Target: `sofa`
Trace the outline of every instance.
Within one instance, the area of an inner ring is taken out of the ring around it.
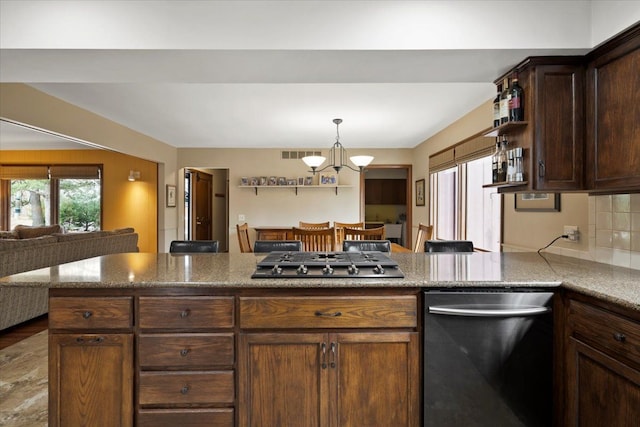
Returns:
[[[43,227],[17,227],[12,231],[0,231],[0,277],[107,254],[130,252],[137,252],[138,235],[133,228],[126,228],[109,231],[102,231],[71,233],[64,233],[62,228],[56,225]],[[0,331],[44,314],[48,312],[48,289],[27,287],[0,286]]]

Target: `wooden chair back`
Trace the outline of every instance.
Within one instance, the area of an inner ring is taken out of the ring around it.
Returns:
[[[335,250],[335,244],[334,240],[335,236],[335,231],[333,227],[321,229],[306,229],[294,227],[292,229],[293,239],[302,241],[303,251],[320,251],[331,252]]]
[[[385,227],[383,226],[381,227],[365,229],[359,229],[346,227],[343,229],[344,235],[344,240],[385,240]]]
[[[343,247],[344,235],[344,228],[361,229],[365,228],[364,222],[346,223],[334,221],[334,225],[336,237],[335,236],[336,246],[337,251],[343,250],[342,245]]]
[[[417,236],[416,241],[414,247],[414,253],[423,252],[425,251],[425,242],[432,239],[433,229],[433,225],[427,225],[419,223]]]
[[[330,227],[330,223],[329,221],[318,223],[314,223],[299,221],[299,228],[306,229],[326,229]]]
[[[243,225],[238,224],[236,225],[239,244],[240,249],[242,253],[248,253],[253,252],[251,243],[249,237],[249,228],[247,223],[241,224]]]

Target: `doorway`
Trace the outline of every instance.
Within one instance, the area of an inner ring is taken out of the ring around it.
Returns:
[[[361,217],[369,227],[374,227],[388,224],[390,233],[388,237],[405,247],[412,248],[412,165],[369,165],[361,175],[360,182]]]
[[[185,168],[184,173],[185,205],[184,224],[184,232],[185,240],[218,240],[220,251],[224,252],[228,251],[228,195],[228,169],[205,169]]]

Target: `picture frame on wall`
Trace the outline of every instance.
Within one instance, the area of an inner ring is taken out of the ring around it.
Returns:
[[[416,206],[425,206],[425,179],[420,179],[415,182],[415,202]]]
[[[514,205],[515,211],[522,212],[560,212],[561,207],[560,204],[560,193],[516,193],[514,199]]]
[[[174,185],[166,185],[166,206],[169,207],[176,207],[176,186]]]
[[[321,174],[319,180],[319,184],[322,185],[328,186],[337,185],[338,181],[337,174],[330,173],[328,174]]]

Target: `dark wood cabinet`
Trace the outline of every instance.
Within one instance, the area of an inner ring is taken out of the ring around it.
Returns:
[[[132,324],[133,318],[131,297],[112,297],[98,298],[73,296],[49,298],[49,426],[56,427],[93,425],[126,427],[134,425],[134,357]]]
[[[365,179],[365,204],[373,205],[377,204],[392,205],[402,205],[406,204],[406,179],[379,179]]]
[[[523,184],[507,183],[502,186],[498,185],[500,191],[567,191],[583,189],[584,137],[584,70],[582,57],[530,57],[515,67],[519,77],[519,83],[524,92],[525,122],[503,125],[490,133],[495,136],[506,135],[508,142],[508,150],[518,147],[523,148],[524,160],[524,180]],[[501,79],[510,77],[511,73]]]
[[[568,426],[634,426],[640,418],[640,322],[621,313],[634,314],[623,310],[617,313],[610,310],[616,307],[610,305],[603,307],[599,306],[597,301],[582,297],[578,300],[568,298],[567,305],[565,364],[565,415],[564,424]]]
[[[633,28],[590,54],[587,70],[587,125],[586,129],[587,153],[586,173],[588,189],[592,191],[637,191],[640,187],[640,24],[636,24]]]
[[[353,426],[374,425],[417,426],[420,420],[419,335],[417,331],[416,295],[396,297],[341,297],[240,298],[240,328],[269,330],[262,332],[240,334],[239,376],[239,424],[243,426],[274,425],[315,426]]]

